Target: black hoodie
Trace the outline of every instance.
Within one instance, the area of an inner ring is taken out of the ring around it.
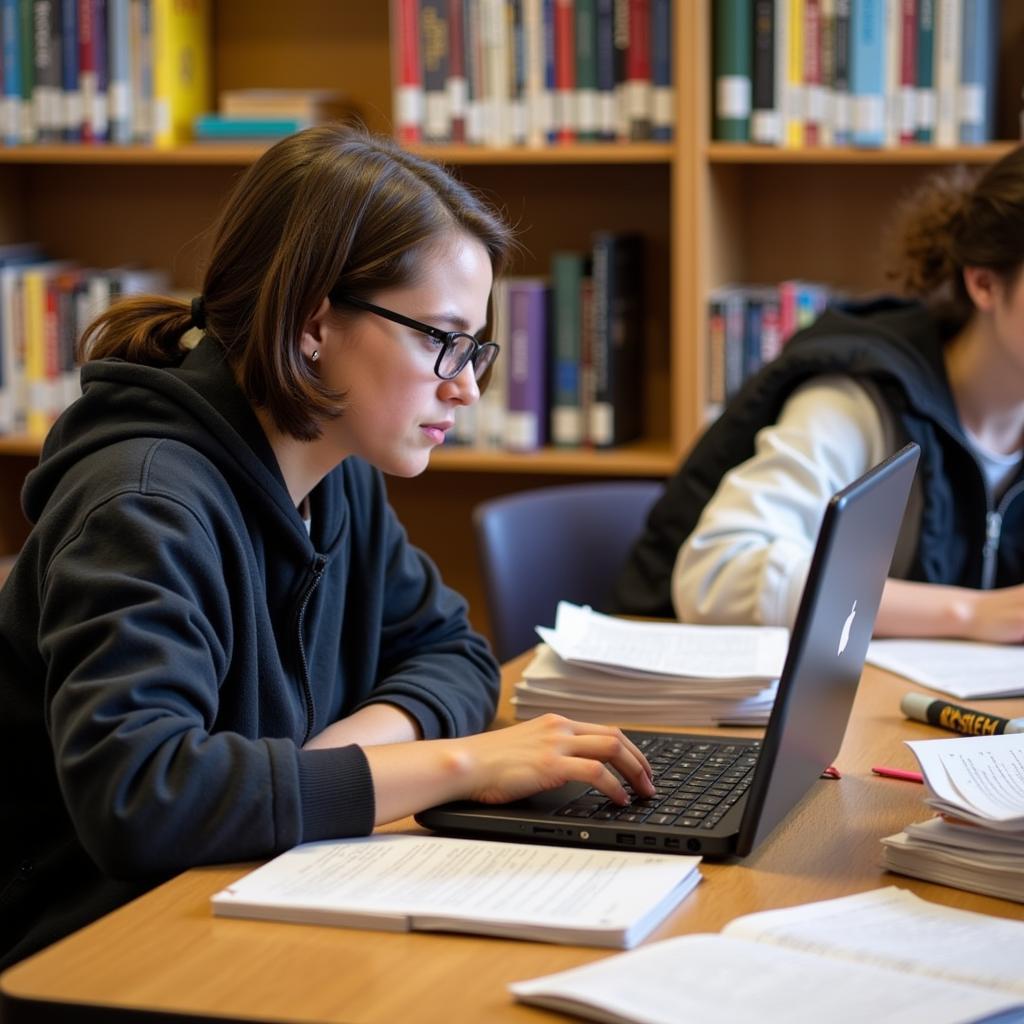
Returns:
[[[13,962],[173,874],[198,864],[266,858],[303,841],[368,833],[374,822],[374,789],[361,748],[303,751],[303,741],[367,703],[388,702],[412,714],[427,739],[484,729],[495,711],[499,673],[484,641],[469,628],[464,600],[443,585],[433,564],[409,542],[388,505],[381,473],[350,457],[310,494],[311,533],[294,506],[262,429],[211,339],[206,339],[174,369],[157,369],[109,359],[83,369],[83,396],[54,425],[22,497],[34,528],[0,596],[0,831],[0,965]]]
[[[1020,472],[996,505],[991,505],[981,469],[961,427],[944,367],[943,348],[948,331],[922,305],[891,299],[827,310],[814,324],[791,338],[778,358],[749,380],[687,456],[653,509],[616,586],[615,611],[672,618],[671,577],[676,556],[727,472],[754,455],[756,432],[777,420],[784,404],[796,388],[813,377],[839,373],[872,383],[906,438],[921,445],[919,475],[923,502],[917,549],[906,579],[981,588],[1024,583],[1024,485]]]

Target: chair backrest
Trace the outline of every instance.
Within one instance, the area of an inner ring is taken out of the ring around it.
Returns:
[[[484,589],[497,658],[502,662],[539,642],[533,627],[552,624],[559,599],[600,608],[607,606],[617,576],[645,522],[648,511],[664,488],[663,482],[630,480],[563,485],[520,492],[483,502],[474,509],[473,520],[483,575]]]

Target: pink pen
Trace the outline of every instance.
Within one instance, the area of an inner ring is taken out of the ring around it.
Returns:
[[[872,766],[871,771],[880,776],[912,782],[919,783],[923,783],[923,778],[922,773],[918,772],[883,766]]]

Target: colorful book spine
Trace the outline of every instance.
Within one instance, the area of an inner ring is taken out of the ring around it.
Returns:
[[[57,142],[62,134],[62,80],[60,20],[60,0],[34,0],[32,9],[31,36],[33,43],[33,108],[37,139],[43,142]]]
[[[774,0],[753,0],[750,138],[752,142],[764,145],[778,145],[780,141],[780,121],[776,98],[775,41],[776,5]]]
[[[509,50],[508,58],[509,128],[510,144],[523,146],[526,142],[528,109],[526,86],[527,55],[525,49],[523,0],[506,0],[506,37]]]
[[[616,138],[623,140],[629,138],[629,123],[627,105],[627,72],[630,30],[630,7],[629,0],[613,0],[613,44],[615,84],[615,108]]]
[[[118,144],[126,144],[132,141],[133,124],[131,83],[132,79],[131,14],[130,0],[108,0],[107,52],[108,56],[108,135],[111,142]]]
[[[80,141],[82,137],[83,109],[79,78],[79,55],[80,47],[78,19],[78,0],[61,0],[61,137],[67,141]]]
[[[673,38],[672,15],[672,0],[651,0],[651,72],[652,82],[651,105],[651,137],[657,140],[667,141],[673,139],[675,120],[674,90],[672,79],[672,46]]]
[[[630,29],[627,56],[626,110],[629,128],[628,138],[632,140],[645,140],[651,138],[652,92],[651,47],[651,0],[629,0],[629,17]]]
[[[935,11],[936,16],[934,73],[936,90],[936,122],[934,136],[935,144],[942,147],[951,147],[958,141],[957,102],[960,80],[961,42],[963,6],[961,0],[937,0]]]
[[[109,133],[108,99],[109,77],[107,0],[78,0],[79,28],[79,82],[82,99],[82,140],[88,142],[105,142]]]
[[[885,25],[885,0],[858,0],[852,6],[851,35],[851,89],[853,104],[852,143],[862,147],[881,147],[885,140],[885,56],[886,52]]]
[[[569,143],[575,141],[577,122],[575,107],[575,29],[573,0],[555,0],[554,10],[555,138],[558,143]]]
[[[449,69],[449,46],[447,12],[447,0],[420,0],[419,15],[420,48],[422,65],[424,104],[423,141],[430,143],[443,143],[449,141],[450,126],[447,84]]]
[[[533,147],[541,147],[548,141],[547,134],[550,128],[550,95],[547,90],[545,78],[545,39],[542,0],[524,0],[523,13],[525,57],[525,93],[527,117],[526,145]]]
[[[643,306],[644,262],[645,241],[641,235],[601,231],[595,234],[593,241],[593,297],[591,357],[594,395],[589,412],[588,436],[597,448],[618,445],[634,439],[642,434],[642,395],[645,340]]]
[[[599,137],[597,39],[597,0],[575,0],[574,44],[575,48],[575,90],[576,134],[579,141],[596,141]]]
[[[393,115],[396,137],[402,144],[414,144],[422,140],[424,95],[420,56],[419,15],[419,0],[391,0],[392,64],[394,70],[393,95]]]
[[[805,103],[803,74],[804,64],[805,0],[780,0],[786,4],[787,24],[784,39],[785,47],[783,109],[783,142],[786,147],[798,148],[804,145],[804,125]]]
[[[20,31],[19,21],[20,17],[19,0],[0,0],[0,31],[2,31],[3,97],[0,103],[0,131],[5,145],[12,146],[20,143],[22,119]]]
[[[507,365],[507,410],[505,436],[505,447],[518,451],[533,451],[546,444],[548,408],[547,382],[549,361],[548,340],[548,286],[545,280],[538,278],[510,278],[507,282],[507,299],[509,318]]]
[[[822,143],[823,126],[825,118],[824,81],[822,67],[822,15],[821,0],[804,0],[803,50],[804,126],[804,143],[808,146],[818,146]]]
[[[918,0],[901,0],[899,96],[898,142],[902,145],[910,144],[915,140],[916,130],[918,39],[918,25],[919,19]]]
[[[153,142],[156,120],[154,88],[154,59],[153,0],[130,0],[131,91],[132,139],[136,142],[149,144]]]
[[[992,140],[994,121],[995,77],[998,36],[996,0],[964,0],[960,82],[957,113],[959,142],[970,145],[983,143]]]
[[[725,141],[748,141],[750,137],[753,45],[751,35],[753,20],[751,0],[720,0],[715,4],[713,21],[715,97],[714,139]]]
[[[918,0],[916,85],[915,92],[915,142],[928,143],[933,142],[936,120],[936,97],[934,77],[935,21],[935,0]]]
[[[552,257],[553,316],[552,355],[551,431],[553,443],[560,446],[580,446],[585,435],[582,419],[580,381],[580,359],[582,320],[581,290],[586,258],[579,252],[555,252]]]
[[[212,109],[212,52],[210,0],[152,0],[153,55],[154,142],[157,147],[169,147],[190,139],[194,117]]]
[[[850,73],[851,47],[851,0],[835,0],[835,17],[833,33],[834,45],[833,77],[832,82],[832,145],[841,146],[850,145],[852,141],[852,109]]]
[[[819,124],[819,145],[829,147],[834,145],[835,92],[834,88],[835,72],[835,0],[819,0],[820,12],[819,36],[820,40],[820,64],[822,103],[822,115]]]
[[[465,12],[463,0],[448,0],[447,10],[449,34],[449,66],[446,89],[449,117],[449,135],[452,142],[461,143],[466,142],[466,121],[468,101],[468,85],[466,73]]]

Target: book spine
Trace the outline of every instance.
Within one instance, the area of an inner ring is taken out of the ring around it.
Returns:
[[[821,0],[805,0],[803,33],[804,43],[803,63],[804,109],[804,143],[809,146],[818,146],[821,142],[824,113],[824,95],[822,65],[821,12]]]
[[[651,65],[652,87],[651,138],[668,142],[673,138],[675,120],[674,91],[672,79],[672,0],[651,0]]]
[[[45,374],[46,359],[45,350],[45,326],[46,304],[44,271],[37,269],[26,270],[23,279],[23,309],[25,344],[25,378],[28,402],[26,420],[26,430],[33,437],[44,437],[49,426],[46,411]]]
[[[3,56],[3,96],[0,120],[0,130],[5,145],[12,146],[20,144],[22,136],[21,56],[20,43],[20,10],[18,0],[2,0],[0,7],[0,18],[2,22]]]
[[[526,145],[536,148],[544,145],[546,141],[546,132],[543,109],[544,91],[543,32],[541,0],[524,0],[523,13],[524,81],[524,93],[526,116]]]
[[[551,426],[552,440],[558,446],[579,446],[582,442],[584,434],[581,413],[580,378],[581,311],[581,286],[585,258],[577,252],[556,252],[552,258],[553,304],[554,317],[552,355],[552,388]]]
[[[131,83],[132,79],[131,16],[130,0],[109,0],[107,44],[109,70],[108,93],[108,133],[111,143],[124,144],[132,142],[132,106]]]
[[[820,64],[822,103],[822,115],[819,124],[819,145],[827,147],[834,145],[835,123],[834,119],[835,97],[834,87],[835,71],[835,0],[820,0],[820,24],[819,28],[820,46]]]
[[[468,87],[465,62],[466,57],[464,7],[463,0],[448,0],[447,10],[449,33],[449,67],[446,88],[449,116],[449,135],[452,142],[461,143],[466,142],[466,119],[468,100]]]
[[[651,44],[650,32],[651,22],[650,0],[629,0],[630,18],[629,45],[627,55],[626,111],[629,125],[628,138],[632,140],[645,140],[651,138],[652,94]]]
[[[787,24],[784,39],[786,49],[783,69],[785,85],[783,108],[783,140],[786,147],[798,148],[804,145],[804,128],[805,98],[803,78],[804,56],[805,0],[785,0],[787,15]]]
[[[775,41],[775,23],[776,5],[774,0],[754,0],[751,78],[752,88],[751,105],[750,138],[755,143],[766,145],[777,145],[780,141],[780,121],[776,98]]]
[[[87,143],[96,141],[94,122],[98,86],[95,26],[94,0],[77,0],[78,34],[78,85],[82,103],[81,140]]]
[[[478,0],[464,0],[463,5],[464,17],[465,63],[467,90],[466,140],[469,144],[481,144],[484,140],[483,116],[484,108],[484,94],[480,10]]]
[[[555,0],[554,17],[555,75],[555,110],[556,142],[569,143],[576,139],[575,89],[575,64],[574,11],[572,0]]]
[[[79,85],[79,52],[80,46],[78,20],[78,0],[61,0],[61,136],[67,141],[80,141],[82,136],[83,109],[81,92]]]
[[[725,399],[727,403],[738,392],[743,382],[744,354],[745,356],[746,298],[742,288],[733,287],[725,290],[724,299],[725,334],[725,362],[724,375]]]
[[[613,49],[614,59],[616,138],[622,140],[629,138],[629,127],[626,92],[627,86],[627,65],[630,30],[630,13],[629,0],[613,0]]]
[[[557,86],[556,53],[557,42],[555,0],[542,0],[542,24],[544,56],[545,108],[545,131],[547,142],[554,143],[558,141],[558,109]]]
[[[915,141],[921,143],[929,143],[933,141],[936,119],[936,98],[934,78],[935,22],[935,0],[918,0],[917,33],[917,53],[915,103]]]
[[[541,447],[547,442],[547,372],[548,362],[547,325],[548,291],[546,284],[538,279],[513,279],[508,280],[509,331],[508,338],[508,389],[505,446],[511,450],[532,451]]]
[[[962,30],[962,0],[937,0],[936,9],[934,77],[936,86],[936,120],[934,140],[937,145],[947,147],[955,145],[958,137],[956,107],[960,76],[960,38]]]
[[[851,89],[853,101],[852,143],[864,147],[883,146],[885,134],[885,73],[884,0],[858,0],[852,7],[851,38]]]
[[[594,398],[590,413],[589,435],[592,443],[599,448],[618,445],[634,439],[641,434],[644,328],[642,287],[644,278],[644,240],[641,236],[599,232],[593,238],[593,301],[592,360],[594,383]]]
[[[38,137],[38,127],[35,110],[34,30],[34,0],[19,0],[19,50],[21,77],[21,142],[28,143],[36,141]]]
[[[850,75],[851,45],[851,0],[836,0],[834,30],[833,101],[832,111],[833,125],[833,144],[839,146],[851,145],[852,141],[852,112]]]
[[[523,0],[506,0],[506,30],[505,37],[508,49],[508,71],[509,79],[508,88],[510,100],[509,119],[510,142],[515,145],[525,145],[527,133],[526,57],[525,42]]]
[[[597,15],[596,0],[575,0],[574,42],[575,46],[575,101],[577,138],[581,141],[596,141],[599,137],[598,92],[598,76],[596,46],[597,40]]]
[[[54,49],[55,30],[59,24],[59,9],[55,6],[56,0],[32,0],[33,108],[37,140],[44,142],[53,142],[59,138],[61,78],[59,52],[59,35],[56,36],[58,47]]]
[[[723,408],[725,397],[725,317],[723,297],[720,289],[709,295],[708,303],[707,326],[708,331],[706,363],[706,371],[707,405],[705,414],[708,419],[715,417]]]
[[[390,20],[393,79],[393,115],[396,137],[402,144],[413,144],[422,140],[424,95],[420,56],[419,17],[419,0],[391,0]]]
[[[750,0],[723,0],[715,5],[714,36],[715,100],[714,139],[728,141],[748,141],[750,137],[750,125],[753,51],[751,33],[753,13]]]
[[[898,146],[900,114],[902,27],[902,0],[883,0],[883,15],[885,19],[883,33],[885,48],[883,69],[885,122],[884,131],[884,145],[888,147]]]
[[[905,145],[914,142],[916,130],[916,94],[918,47],[918,0],[902,0],[902,10],[900,48],[900,68],[899,77],[900,87],[898,135],[900,144]]]
[[[141,143],[153,142],[155,121],[153,12],[150,0],[130,0],[130,50],[131,88],[132,140]]]
[[[443,143],[449,141],[450,126],[447,81],[449,69],[449,44],[446,0],[420,0],[419,15],[420,49],[422,57],[422,68],[424,95],[424,114],[423,141],[430,143]]]
[[[958,133],[960,142],[968,145],[979,144],[991,140],[992,134],[995,55],[993,25],[995,14],[993,7],[994,0],[963,0],[963,22],[960,83],[958,107]]]
[[[159,147],[169,147],[190,139],[193,120],[199,114],[208,112],[211,107],[211,31],[210,0],[152,0],[154,53],[153,76],[154,116],[154,143]]]
[[[481,0],[481,49],[483,77],[483,119],[484,141],[489,145],[498,147],[507,146],[511,140],[509,46],[507,21],[504,0]]]

